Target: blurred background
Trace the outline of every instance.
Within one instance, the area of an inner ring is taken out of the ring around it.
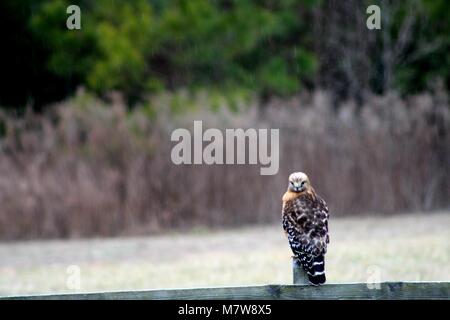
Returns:
[[[449,2],[444,0],[366,1],[311,0],[251,1],[223,0],[143,0],[127,1],[99,0],[69,1],[5,0],[0,3],[1,60],[0,121],[0,294],[80,290],[78,291],[291,282],[289,247],[280,226],[281,197],[287,186],[287,176],[294,171],[306,171],[317,191],[328,203],[331,212],[328,278],[331,282],[364,281],[374,272],[383,280],[449,280],[450,238],[450,147],[450,43]],[[280,170],[276,176],[261,176],[257,165],[174,165],[170,160],[172,130],[182,127],[192,130],[193,120],[202,120],[205,128],[280,128]],[[368,30],[366,8],[373,3],[381,8],[381,30]],[[77,4],[81,11],[81,30],[71,30],[66,27],[68,5]],[[66,284],[72,265],[80,267],[81,285],[73,288]]]

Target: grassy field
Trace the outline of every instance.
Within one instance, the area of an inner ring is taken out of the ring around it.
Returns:
[[[200,230],[195,232],[140,238],[99,239],[87,240],[19,242],[0,244],[0,295],[36,293],[163,288],[262,284],[292,284],[290,252],[281,227],[277,226],[256,227],[214,232]],[[441,280],[450,281],[450,212],[402,215],[383,218],[350,218],[332,219],[330,223],[331,241],[326,260],[327,282],[366,282],[369,277],[379,275],[380,281],[432,281]],[[81,273],[81,289],[72,291],[67,285],[71,265],[79,266]]]

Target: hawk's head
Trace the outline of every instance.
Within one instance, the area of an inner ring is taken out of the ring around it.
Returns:
[[[311,191],[311,185],[308,177],[305,173],[301,172],[293,172],[289,177],[289,184],[288,189],[293,192],[299,193],[305,191],[305,190],[310,191]]]

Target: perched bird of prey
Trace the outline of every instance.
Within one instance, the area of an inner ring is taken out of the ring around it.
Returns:
[[[324,258],[329,241],[328,228],[328,208],[324,200],[317,195],[312,187],[309,179],[307,175],[301,172],[295,172],[290,175],[288,189],[283,196],[282,215],[283,228],[288,238],[290,246],[295,257],[300,263],[307,274],[310,282],[314,285],[319,285],[325,283],[326,279],[325,274],[325,262]]]

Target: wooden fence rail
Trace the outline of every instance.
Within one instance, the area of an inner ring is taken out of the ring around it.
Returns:
[[[188,300],[213,299],[224,300],[241,299],[245,300],[298,299],[304,300],[309,299],[391,299],[395,300],[402,299],[450,299],[450,282],[387,282],[369,285],[365,283],[327,284],[317,287],[309,285],[302,268],[293,260],[293,279],[294,285],[272,285],[229,287],[181,289],[155,290],[109,292],[81,293],[54,294],[0,297],[0,299],[18,299],[27,300],[31,299],[48,300],[62,299],[79,300],[129,299],[158,300],[173,299],[182,300]]]
[[[318,287],[307,285],[271,285],[236,287],[201,288],[187,289],[154,290],[136,291],[108,292],[40,295],[4,297],[0,299],[40,299],[44,300],[51,299],[87,300],[124,299],[152,299],[156,300],[167,299],[193,300],[202,299],[218,299],[222,300],[237,299],[258,299],[262,300],[277,299],[449,299],[450,293],[450,282],[387,282],[379,284],[379,288],[369,289],[366,283],[342,284],[328,284]]]

